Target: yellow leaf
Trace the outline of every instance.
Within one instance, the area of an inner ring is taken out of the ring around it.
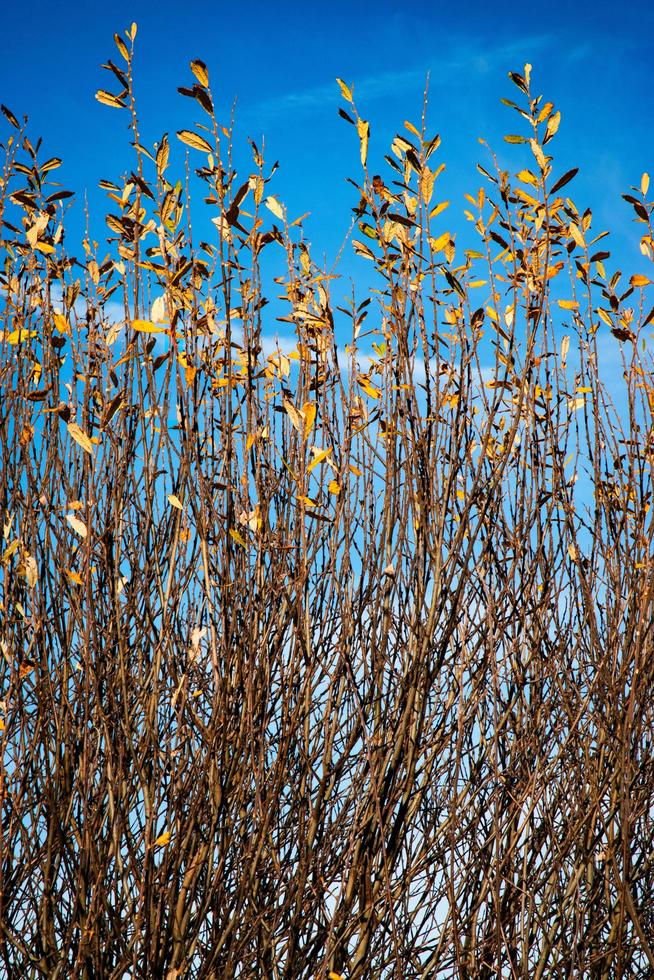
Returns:
[[[517,178],[522,182],[537,187],[539,186],[537,179],[532,172],[526,169],[522,169],[517,175]]]
[[[183,505],[179,498],[175,494],[170,494],[167,498],[170,504],[175,508],[179,510],[183,510]]]
[[[272,196],[267,196],[264,202],[266,206],[273,214],[278,220],[283,221],[284,219],[284,213],[282,207],[278,201]]]
[[[433,192],[435,174],[425,165],[420,175],[419,185],[421,195],[425,205],[429,205]]]
[[[647,193],[649,188],[649,183],[650,181],[648,173],[644,172],[641,178],[640,188],[644,197]]]
[[[125,103],[111,93],[104,90],[100,90],[95,93],[96,100],[105,105],[110,107],[123,108],[125,107]]]
[[[71,438],[79,444],[85,451],[91,455],[93,455],[94,449],[93,444],[87,434],[82,430],[78,424],[74,422],[70,422],[67,426]]]
[[[546,127],[546,132],[542,143],[547,143],[557,133],[561,119],[561,114],[559,110],[558,112],[553,113],[548,120]]]
[[[530,145],[534,156],[540,167],[544,171],[547,166],[547,162],[542,150],[540,146],[536,140],[530,138]]]
[[[360,140],[360,154],[362,166],[366,166],[368,148],[368,144],[370,132],[370,127],[368,122],[357,118],[357,130]]]
[[[59,332],[63,334],[71,334],[71,328],[69,323],[63,314],[55,313],[53,318],[55,330],[56,328]]]
[[[165,831],[154,840],[154,846],[165,846],[170,842],[171,838],[171,831]]]
[[[307,469],[308,474],[310,472],[324,460],[332,451],[331,447],[324,450],[319,450],[315,453],[314,458],[309,465]],[[313,447],[315,451],[318,447]]]
[[[331,480],[328,485],[328,489],[330,493],[336,496],[340,495],[341,489],[340,485],[337,480]]]
[[[81,586],[83,583],[81,576],[76,571],[66,569],[66,574],[70,580],[76,584]]]
[[[200,84],[206,88],[209,84],[209,78],[207,66],[199,59],[195,59],[190,64],[191,71]]]
[[[431,238],[429,240],[431,248],[434,252],[438,252],[442,250],[446,247],[449,242],[451,237],[449,232],[445,232],[435,239]]]
[[[54,246],[48,243],[40,241],[35,243],[34,249],[39,251],[45,254],[52,254],[55,250]]]
[[[37,336],[37,331],[30,331],[20,328],[5,335],[5,338],[9,344],[15,345]]]
[[[349,464],[349,469],[352,474],[356,476],[360,476],[362,475],[362,471],[357,467],[351,464]]]
[[[308,436],[315,423],[316,413],[316,404],[308,402],[302,406],[301,413],[304,419],[304,433],[305,437]]]
[[[17,550],[20,544],[20,539],[16,539],[11,542],[5,550],[2,555],[1,561],[4,565]]]
[[[0,732],[4,732],[6,727],[5,724],[4,719],[2,718],[0,718]]]
[[[230,529],[229,533],[232,538],[243,548],[247,548],[247,544],[243,537],[238,531],[234,529]]]
[[[374,399],[380,399],[380,392],[367,378],[363,377],[364,378],[358,378],[358,383],[364,391],[368,396]]]
[[[328,980],[345,980],[345,979],[342,975],[338,974],[333,971],[330,971],[328,975]]]
[[[307,496],[303,495],[298,495],[296,499],[303,504],[308,507],[315,507],[317,503]]]
[[[652,284],[652,280],[650,280],[647,276],[639,274],[631,276],[630,282],[631,286],[636,287],[643,287]]]
[[[190,147],[209,154],[213,151],[210,145],[203,137],[192,131],[186,130],[177,131],[177,136],[179,140]]]
[[[346,100],[351,103],[353,102],[352,89],[341,79],[336,77],[336,81],[340,89],[341,93]]]
[[[443,201],[437,205],[430,211],[429,215],[430,219],[434,218],[445,210],[449,205],[449,201]]]
[[[137,319],[132,321],[132,326],[135,331],[146,333],[167,333],[166,328],[158,326],[148,320]]]
[[[567,551],[569,556],[572,561],[576,561],[577,555],[577,550],[574,544],[571,543],[568,547]]]
[[[557,305],[561,308],[565,310],[575,310],[579,308],[579,304],[577,301],[567,300],[559,300]]]
[[[569,235],[579,247],[584,248],[585,244],[584,239],[580,231],[577,226],[572,222],[569,227]]]

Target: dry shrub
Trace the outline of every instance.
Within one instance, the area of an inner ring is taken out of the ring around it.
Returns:
[[[249,176],[235,173],[230,130],[217,121],[205,65],[194,61],[189,89],[205,127],[178,133],[198,171],[172,177],[166,136],[151,151],[140,145],[132,84],[131,30],[108,67],[114,86],[97,97],[131,115],[136,168],[117,183],[103,182],[110,202],[108,246],[85,240],[83,256],[68,255],[61,234],[66,195],[52,180],[59,160],[45,160],[9,111],[2,193],[4,294],[0,415],[2,544],[2,943],[0,957],[6,977],[304,978],[650,976],[654,971],[653,765],[652,362],[641,343],[649,323],[646,276],[607,275],[603,237],[568,196],[574,171],[561,176],[549,152],[561,116],[531,92],[530,71],[517,75],[523,168],[515,177],[490,163],[469,203],[471,250],[456,244],[435,195],[440,142],[414,126],[394,139],[383,176],[368,171],[368,127],[340,82],[361,159],[352,243],[371,284],[358,295],[314,262],[302,230],[270,190],[270,170],[254,144]],[[647,176],[630,196],[645,257],[653,257]],[[625,375],[616,402],[599,373],[599,355],[607,346]],[[296,332],[294,347],[270,352],[268,337],[275,312]],[[213,225],[190,219],[189,193],[200,181]]]

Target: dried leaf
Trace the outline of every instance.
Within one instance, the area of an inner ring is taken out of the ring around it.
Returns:
[[[138,319],[132,321],[132,326],[135,331],[145,333],[166,333],[167,331],[165,327],[157,326],[151,321]]]
[[[206,64],[199,59],[195,59],[189,64],[192,72],[199,83],[206,88],[209,86],[209,79],[208,70]]]
[[[177,132],[177,136],[180,141],[192,148],[199,150],[208,154],[212,153],[212,149],[209,143],[205,139],[195,132],[187,130],[182,130]]]
[[[83,522],[73,514],[67,514],[66,519],[75,532],[83,538],[86,538],[88,532],[85,523]]]
[[[268,196],[265,200],[265,205],[273,214],[278,220],[283,221],[284,219],[284,213],[282,207],[278,201],[272,196]]]
[[[307,437],[314,425],[316,417],[316,406],[314,403],[308,402],[302,406],[301,413],[304,419],[304,425],[303,429],[305,437]]]
[[[351,88],[340,78],[336,78],[337,83],[343,96],[348,102],[353,103],[353,97]]]
[[[370,132],[370,127],[368,122],[357,118],[357,130],[360,140],[360,155],[362,166],[366,165]]]
[[[246,549],[247,548],[247,544],[243,537],[236,529],[230,529],[229,532],[230,536],[242,547]]]
[[[106,106],[118,108],[125,108],[126,104],[120,98],[105,90],[98,90],[95,94],[95,99]]]
[[[93,455],[94,447],[89,436],[84,432],[78,424],[74,422],[70,422],[67,426],[69,434],[73,440],[79,444],[85,451],[91,455]]]

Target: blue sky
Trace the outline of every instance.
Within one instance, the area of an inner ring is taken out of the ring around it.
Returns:
[[[189,83],[188,61],[197,56],[208,63],[216,102],[226,120],[237,98],[237,132],[244,146],[249,135],[259,143],[265,134],[267,158],[282,164],[273,189],[297,215],[312,210],[309,231],[316,247],[332,256],[347,228],[354,191],[344,182],[347,176],[358,177],[356,133],[336,116],[340,100],[335,76],[353,83],[360,111],[372,124],[371,162],[383,156],[394,133],[402,130],[404,118],[419,122],[425,78],[430,72],[429,126],[443,136],[441,159],[448,164],[440,192],[451,200],[452,221],[464,191],[476,191],[475,161],[485,159],[476,137],[484,136],[508,159],[501,135],[516,129],[512,112],[499,104],[500,97],[515,97],[506,72],[532,62],[534,87],[562,111],[561,133],[552,147],[563,171],[574,164],[582,169],[573,191],[577,204],[593,206],[596,222],[616,232],[615,247],[640,261],[629,209],[619,196],[654,166],[654,56],[654,5],[644,2],[622,4],[595,2],[505,5],[470,2],[459,6],[404,2],[261,3],[125,3],[81,5],[33,0],[29,20],[15,11],[0,67],[0,98],[18,115],[29,114],[32,133],[43,137],[46,152],[64,157],[61,179],[78,193],[87,189],[92,210],[105,202],[96,189],[98,178],[118,176],[128,163],[126,114],[99,105],[92,95],[110,79],[98,66],[109,57],[117,59],[112,36],[135,20],[138,24],[136,72],[145,143],[194,122],[194,106],[176,93],[177,86]]]

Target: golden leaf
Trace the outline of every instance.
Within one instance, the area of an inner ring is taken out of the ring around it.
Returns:
[[[319,450],[318,447],[313,447],[313,451],[315,452],[314,458],[309,465],[307,469],[308,474],[316,467],[324,460],[325,460],[332,451],[331,447],[323,450]]]
[[[59,332],[63,334],[71,334],[71,329],[70,325],[65,316],[59,313],[55,313],[53,318],[54,324],[55,329]]]
[[[85,451],[91,455],[93,455],[94,449],[93,444],[87,434],[82,430],[78,424],[74,422],[70,422],[67,426],[71,438],[81,446]]]
[[[232,538],[243,548],[247,548],[247,544],[243,537],[238,531],[234,529],[230,529],[229,533]]]
[[[156,838],[154,842],[154,846],[165,846],[170,842],[171,838],[171,831],[165,831]]]
[[[432,249],[436,253],[446,248],[450,240],[450,232],[445,232],[435,239],[431,238],[430,237],[429,242]]]
[[[341,79],[336,77],[336,81],[340,89],[341,93],[346,100],[351,103],[353,102],[352,89]]]
[[[328,485],[328,489],[330,493],[336,496],[340,495],[341,489],[340,485],[337,480],[331,480]]]
[[[195,59],[189,64],[192,72],[199,83],[206,88],[209,84],[209,78],[207,66],[201,60]]]
[[[640,186],[641,192],[644,196],[648,193],[650,179],[648,173],[644,172],[642,176]]]
[[[429,206],[433,192],[435,174],[426,165],[422,170],[419,181],[420,192],[425,205]]]
[[[429,215],[430,219],[434,218],[445,210],[449,205],[449,201],[443,201],[437,205],[430,211]]]
[[[165,327],[156,326],[152,321],[137,319],[132,321],[132,326],[135,331],[146,333],[163,333],[167,332]]]
[[[265,205],[273,214],[278,220],[283,221],[284,219],[284,213],[282,207],[276,199],[272,196],[268,196],[265,200]]]
[[[652,281],[648,277],[644,275],[636,274],[631,277],[630,282],[631,286],[636,287],[643,287],[652,284]]]
[[[559,110],[551,115],[547,122],[545,135],[543,139],[543,143],[547,143],[557,133],[561,119],[561,114]]]
[[[374,399],[380,399],[380,392],[368,379],[364,377],[357,378],[358,383],[368,396]]]
[[[308,436],[315,422],[316,414],[316,404],[308,402],[302,406],[301,413],[304,419],[304,433],[305,437]]]
[[[368,149],[368,144],[370,133],[370,127],[368,122],[357,118],[357,130],[360,140],[360,152],[362,167],[366,165]]]
[[[119,98],[104,90],[98,90],[95,94],[96,100],[105,105],[110,107],[123,108],[125,107],[125,103]]]
[[[210,145],[203,137],[192,131],[186,130],[177,131],[177,136],[179,140],[190,147],[209,154],[213,151]]]
[[[10,559],[12,555],[16,552],[20,545],[20,540],[16,539],[10,543],[3,553],[0,560],[4,565]]]
[[[561,308],[565,310],[575,310],[579,308],[579,304],[577,301],[569,300],[559,300],[557,305]]]
[[[175,508],[179,510],[183,510],[183,505],[179,498],[175,494],[170,494],[167,498],[170,504]]]
[[[5,335],[5,338],[9,344],[15,345],[37,336],[37,331],[30,331],[20,328]]]
[[[583,237],[578,227],[574,223],[570,223],[569,228],[569,235],[580,248],[585,248],[585,242]]]

